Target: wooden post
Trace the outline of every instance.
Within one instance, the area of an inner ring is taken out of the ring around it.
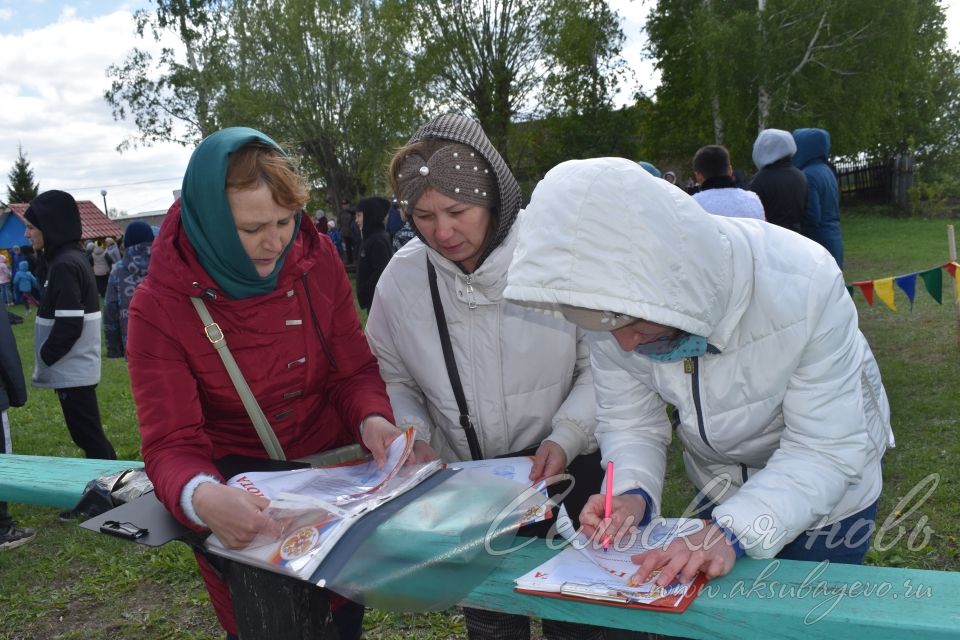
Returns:
[[[955,271],[952,285],[954,290],[955,304],[955,312],[957,323],[957,332],[958,350],[960,350],[960,298],[957,294],[960,288],[958,288],[956,279],[960,277]],[[951,262],[957,262],[957,250],[954,229],[953,225],[947,225],[949,258]]]

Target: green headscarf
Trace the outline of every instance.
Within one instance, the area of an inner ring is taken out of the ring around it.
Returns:
[[[226,177],[229,154],[250,142],[260,142],[277,150],[282,156],[287,156],[278,144],[265,134],[251,128],[235,127],[224,129],[209,136],[201,142],[192,155],[184,176],[181,195],[181,219],[187,236],[205,270],[230,298],[241,299],[267,293],[274,290],[286,255],[296,238],[300,223],[300,212],[296,216],[294,231],[289,244],[283,250],[272,273],[266,277],[260,276],[241,243],[226,196]]]

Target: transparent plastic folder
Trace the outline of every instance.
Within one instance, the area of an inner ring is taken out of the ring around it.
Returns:
[[[355,601],[381,610],[412,611],[443,610],[460,601],[495,569],[504,556],[499,552],[510,548],[521,521],[533,511],[541,508],[548,498],[535,488],[470,469],[448,470],[429,490],[417,496],[382,521],[352,550],[349,558],[333,576],[322,577],[325,586]]]

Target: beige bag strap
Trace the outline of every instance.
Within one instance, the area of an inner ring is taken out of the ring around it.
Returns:
[[[190,297],[191,301],[203,323],[206,335],[220,356],[244,406],[270,458],[274,460],[286,460],[283,450],[272,428],[245,380],[235,360],[227,347],[224,335],[219,326],[212,318],[203,301],[196,297]]]

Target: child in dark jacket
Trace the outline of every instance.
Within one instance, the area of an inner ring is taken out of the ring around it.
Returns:
[[[94,272],[80,243],[82,230],[79,209],[73,197],[65,191],[50,190],[34,198],[24,215],[26,232],[35,252],[43,252],[47,265],[44,288],[35,323],[35,366],[32,378],[32,386],[55,389],[71,437],[88,458],[116,460],[116,453],[103,430],[96,393],[101,371],[101,310]]]
[[[34,299],[32,293],[35,289],[39,289],[39,285],[35,276],[30,272],[28,262],[22,261],[18,264],[18,269],[13,279],[13,288],[19,295],[20,299],[24,306],[25,311],[29,312],[30,308],[30,300]]]

